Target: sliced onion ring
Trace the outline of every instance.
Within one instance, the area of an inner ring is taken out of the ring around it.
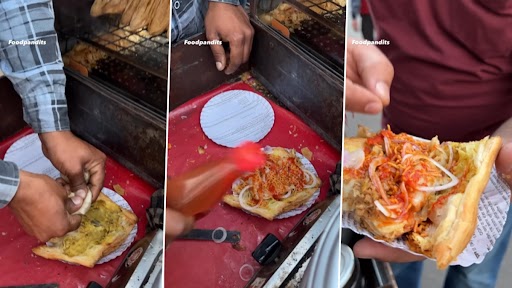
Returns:
[[[306,173],[305,171],[307,170],[303,169],[303,171],[305,178],[306,182],[309,182],[311,178],[310,173]]]
[[[282,199],[286,199],[290,197],[292,193],[292,190],[290,190],[283,196],[279,198]]]
[[[216,243],[221,243],[225,241],[227,237],[227,233],[226,229],[222,227],[217,227],[212,233],[212,240]],[[220,231],[222,232],[222,236],[220,238],[216,238],[215,235],[218,232],[216,231]]]
[[[246,203],[245,197],[245,193],[247,193],[248,189],[245,189],[253,186],[248,186],[241,191],[240,192],[238,198],[239,196],[239,202],[241,206],[244,210],[251,211],[252,211],[260,205],[258,204],[254,206],[251,206]]]
[[[459,179],[453,174],[439,163],[431,158],[429,157],[419,155],[415,155],[416,158],[428,160],[450,177],[451,181],[448,183],[442,185],[429,187],[430,186],[420,186],[416,187],[416,189],[421,191],[428,192],[435,192],[445,190],[451,188],[455,186],[459,183]]]
[[[313,180],[314,181],[310,184],[303,186],[307,189],[315,187],[318,183],[317,177],[310,171],[306,169],[302,169],[305,175],[306,175],[307,173],[311,180],[312,178]]]
[[[239,194],[240,194],[246,190],[252,187],[254,185],[248,185],[244,187],[241,191],[237,193],[234,191],[233,190],[233,195],[235,196],[239,196]]]
[[[245,281],[249,281],[252,277],[254,274],[254,269],[251,265],[247,264],[243,264],[245,265],[242,265],[239,271],[239,275],[242,280]],[[243,270],[247,270],[250,271],[250,276],[248,277],[244,277],[244,275]]]

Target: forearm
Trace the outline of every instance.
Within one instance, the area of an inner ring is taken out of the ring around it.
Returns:
[[[27,0],[23,1],[0,1],[0,11],[4,15],[0,19],[1,66],[4,73],[12,82],[15,89],[22,99],[25,121],[29,123],[37,133],[66,130],[70,130],[65,93],[65,76],[56,33],[54,29],[54,15],[51,1],[45,0]],[[39,44],[20,45],[14,41],[34,41]]]
[[[12,199],[16,193],[19,183],[19,170],[16,164],[12,163],[13,162],[0,161],[0,208],[4,208]]]

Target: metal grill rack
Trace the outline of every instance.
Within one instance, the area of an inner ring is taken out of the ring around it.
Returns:
[[[160,111],[166,111],[167,99],[167,82],[164,78],[157,77],[147,72],[137,68],[127,63],[113,57],[107,57],[107,58],[100,60],[96,63],[95,67],[90,70],[89,75],[92,78],[96,78],[111,84],[129,93],[132,97],[132,99],[143,104],[148,104],[152,107],[156,107]]]
[[[344,36],[345,16],[346,8],[341,6],[337,3],[331,0],[285,0],[299,10],[312,18],[326,27],[330,28],[332,32],[337,34],[342,37]]]
[[[163,79],[167,79],[168,75],[168,65],[169,39],[165,35],[151,36],[144,30],[134,31],[130,31],[125,27],[119,27],[115,25],[109,25],[108,29],[101,29],[107,32],[94,33],[88,32],[80,35],[80,40],[102,49],[116,57],[136,67]]]
[[[343,37],[317,22],[313,20],[306,20],[301,23],[301,27],[297,29],[292,33],[291,37],[296,39],[322,54],[323,56],[336,63],[343,65],[344,53],[344,37]]]

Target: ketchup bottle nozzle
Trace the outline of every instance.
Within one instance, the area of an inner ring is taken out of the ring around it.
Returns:
[[[238,147],[233,150],[231,156],[235,163],[239,169],[248,172],[253,171],[265,165],[266,157],[261,146],[253,142],[244,142]]]

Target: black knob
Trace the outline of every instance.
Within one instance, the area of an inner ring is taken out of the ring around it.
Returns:
[[[273,234],[269,233],[263,240],[256,248],[252,253],[252,257],[261,265],[266,265],[274,260],[280,252],[282,245],[279,239]]]

